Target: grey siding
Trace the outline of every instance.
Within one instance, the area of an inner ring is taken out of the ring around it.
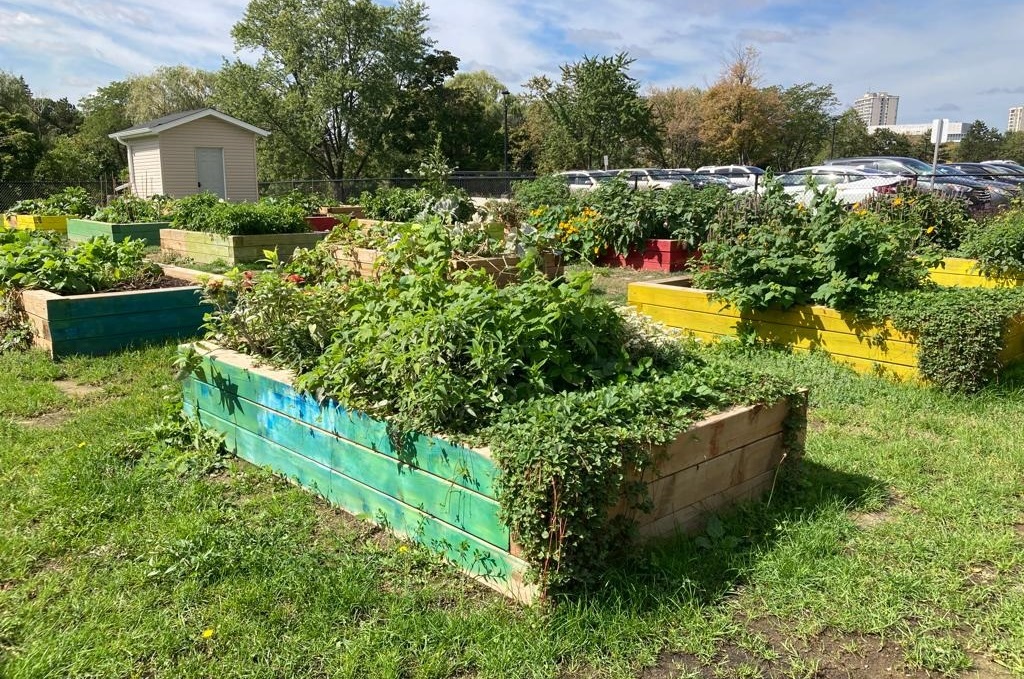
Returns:
[[[160,134],[160,158],[162,170],[164,193],[177,197],[198,193],[195,149],[199,147],[222,148],[224,152],[226,187],[226,199],[233,201],[255,201],[258,197],[258,187],[255,154],[256,135],[236,126],[211,117],[206,117],[168,130]]]

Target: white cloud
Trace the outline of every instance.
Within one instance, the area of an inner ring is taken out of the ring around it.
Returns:
[[[432,34],[439,47],[459,56],[463,70],[488,69],[515,91],[533,74],[557,75],[561,64],[584,56],[629,51],[637,60],[632,73],[647,85],[705,86],[716,79],[734,46],[754,42],[762,51],[765,82],[785,85],[801,82],[831,83],[845,105],[870,88],[900,95],[900,120],[909,122],[953,104],[967,120],[979,118],[1002,127],[1008,106],[1024,103],[1017,53],[1024,3],[973,2],[968,14],[956,0],[933,0],[925,12],[918,4],[873,0],[842,4],[808,0],[592,0],[585,4],[529,0],[428,0]],[[0,0],[0,24],[18,29],[0,32],[0,53],[5,69],[24,74],[35,91],[73,99],[114,79],[166,64],[182,63],[215,69],[223,56],[232,56],[231,26],[243,16],[246,0],[18,0],[16,7]]]

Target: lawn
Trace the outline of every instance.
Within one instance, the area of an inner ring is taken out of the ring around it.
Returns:
[[[823,357],[732,347],[743,359],[794,378],[812,389],[806,460],[800,472],[784,479],[768,502],[750,504],[711,523],[705,535],[668,541],[638,552],[608,577],[605,587],[573,599],[526,610],[471,582],[424,550],[403,543],[259,469],[222,458],[195,432],[178,435],[152,425],[178,409],[172,346],[52,364],[41,352],[0,357],[0,676],[11,679],[38,677],[840,677],[929,676],[1024,677],[1024,373],[972,398],[850,373]],[[620,297],[616,274],[597,279],[610,297]]]

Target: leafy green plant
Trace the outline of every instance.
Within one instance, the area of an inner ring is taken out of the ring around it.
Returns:
[[[17,202],[9,209],[8,214],[30,214],[48,216],[58,216],[85,217],[91,214],[95,209],[92,199],[84,188],[78,187],[68,187],[62,191],[54,194],[44,199],[30,199]]]
[[[545,175],[535,179],[515,182],[512,186],[513,201],[520,209],[523,215],[541,207],[553,207],[567,205],[572,202],[572,195],[564,178],[557,175]]]
[[[170,210],[170,200],[162,197],[155,197],[148,200],[131,195],[125,195],[112,200],[108,205],[97,210],[92,216],[93,220],[112,223],[137,223],[163,221],[166,217],[166,213]]]
[[[0,235],[0,285],[23,289],[44,289],[55,293],[74,294],[105,291],[118,287],[142,287],[162,275],[161,267],[145,258],[145,241],[130,239],[115,243],[105,238],[96,238],[67,247],[57,235],[45,232],[21,231],[2,231]]]
[[[177,200],[170,223],[177,228],[223,235],[249,235],[308,232],[310,228],[304,218],[306,214],[304,208],[285,202],[231,203],[222,201],[213,194],[206,192]]]
[[[769,183],[763,196],[750,198],[721,211],[710,239],[702,248],[703,256],[694,280],[697,285],[715,290],[717,295],[744,310],[789,307],[800,304],[819,303],[839,309],[854,308],[881,290],[910,290],[921,286],[927,275],[927,267],[938,262],[938,253],[925,242],[925,236],[913,222],[888,221],[882,216],[859,207],[850,212],[834,201],[830,190],[816,194],[809,209],[794,202],[777,182]]]
[[[27,349],[30,345],[32,336],[31,329],[24,311],[20,306],[20,300],[15,289],[5,288],[0,291],[0,354]]]
[[[1004,344],[1004,335],[1012,319],[1024,313],[1024,288],[991,289],[950,287],[898,293],[890,292],[879,294],[866,307],[864,313],[880,320],[889,319],[898,330],[915,336],[918,346],[918,362],[921,373],[930,381],[946,391],[973,393],[994,380],[1003,366],[999,356]]]
[[[977,260],[982,273],[991,276],[1019,275],[1024,269],[1024,201],[1018,199],[1010,209],[992,218],[972,229],[960,248],[959,255]]]
[[[900,188],[895,196],[877,195],[857,206],[858,209],[863,209],[876,214],[886,223],[901,223],[918,230],[925,235],[927,241],[947,252],[955,251],[975,224],[971,216],[969,206],[965,200],[944,196],[938,193],[921,192],[912,187],[905,186]]]

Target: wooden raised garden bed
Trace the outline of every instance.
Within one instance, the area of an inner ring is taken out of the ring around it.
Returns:
[[[180,287],[135,291],[112,292],[67,296],[41,290],[24,290],[19,293],[21,307],[26,313],[32,332],[33,345],[48,351],[53,358],[74,354],[100,355],[133,345],[172,339],[184,339],[198,335],[206,312],[211,310],[209,306],[202,304],[199,285],[188,285]],[[163,266],[165,275],[195,284],[202,277],[217,278],[212,275],[172,266]]]
[[[492,257],[480,257],[476,256],[452,259],[451,264],[453,270],[479,269],[487,272],[500,287],[517,282],[519,278],[517,267],[520,261],[520,257],[513,255]],[[379,250],[369,248],[349,247],[338,245],[331,249],[334,260],[363,277],[373,277],[381,254]],[[542,273],[551,280],[564,274],[564,264],[561,256],[550,252],[543,254]]]
[[[19,214],[17,215],[11,215],[8,220],[8,225],[12,228],[23,230],[55,231],[61,233],[66,233],[69,216],[32,215]]]
[[[115,242],[119,242],[129,238],[143,240],[150,246],[158,246],[160,242],[160,230],[168,228],[169,222],[117,223],[104,222],[82,219],[72,218],[67,221],[67,231],[68,239],[73,242],[85,241],[93,237],[101,236],[106,237]]]
[[[940,266],[933,268],[929,270],[929,279],[940,285],[959,287],[980,287],[991,288],[1014,287],[1024,285],[1024,272],[1014,275],[991,277],[979,272],[977,261],[972,259],[956,258],[945,258]]]
[[[297,248],[312,248],[328,234],[324,232],[272,234],[259,235],[231,236],[175,229],[160,229],[160,247],[166,253],[188,258],[198,263],[210,263],[220,260],[230,265],[257,261],[264,258],[264,251],[275,250],[282,261],[289,260]]]
[[[668,273],[683,270],[688,260],[697,255],[689,249],[685,241],[669,239],[651,239],[646,241],[645,248],[630,250],[628,254],[624,255],[613,251],[602,254],[598,260],[599,264],[612,267],[626,267],[638,270],[645,270],[662,271]]]
[[[777,345],[802,350],[820,349],[861,372],[874,372],[880,369],[904,378],[918,378],[917,344],[914,338],[900,332],[889,323],[879,325],[864,321],[853,314],[839,311],[822,306],[802,306],[783,311],[768,310],[743,313],[722,301],[714,299],[712,291],[692,288],[689,276],[655,281],[632,283],[628,287],[628,302],[642,312],[668,326],[688,331],[700,339],[712,340],[751,333],[759,339]],[[1024,358],[1024,319],[1018,318],[1006,331],[1003,348],[999,357],[1004,365]]]
[[[251,357],[200,342],[201,365],[184,381],[184,411],[225,436],[228,449],[247,461],[271,469],[313,491],[344,510],[383,524],[394,532],[432,548],[485,584],[524,603],[538,596],[536,587],[523,583],[528,567],[507,527],[500,521],[494,483],[499,473],[487,450],[466,448],[435,437],[417,435],[401,451],[393,446],[386,423],[294,390],[291,373],[257,365]],[[790,408],[788,399],[772,405],[737,408],[702,421],[684,433],[658,457],[661,465],[646,478],[656,506],[650,514],[633,516],[642,535],[655,536],[698,527],[705,513],[757,495],[771,487],[789,442],[798,441],[802,432],[785,431]]]

